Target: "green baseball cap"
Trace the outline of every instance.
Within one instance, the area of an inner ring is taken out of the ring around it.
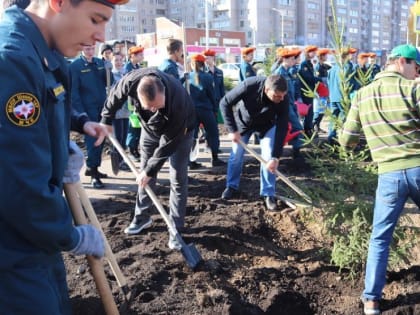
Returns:
[[[413,45],[405,44],[404,45],[400,45],[393,48],[389,56],[390,57],[402,57],[415,60],[416,64],[420,66],[420,54],[418,50]]]

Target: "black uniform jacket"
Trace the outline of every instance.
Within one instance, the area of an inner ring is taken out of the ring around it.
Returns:
[[[277,104],[268,99],[264,92],[264,84],[267,77],[261,76],[251,77],[241,82],[233,89],[226,94],[222,99],[220,103],[220,107],[225,123],[227,130],[231,133],[239,131],[241,135],[251,131],[257,132],[261,138],[265,133],[275,125],[276,129],[273,149],[272,156],[277,158],[281,156],[284,140],[287,132],[288,122],[288,98],[286,97],[281,103]]]
[[[101,122],[106,124],[111,125],[116,113],[124,104],[128,97],[131,97],[133,104],[136,108],[139,116],[142,128],[142,132],[145,132],[150,139],[155,139],[157,146],[156,148],[149,147],[154,152],[147,152],[147,156],[151,156],[144,170],[148,176],[155,176],[169,156],[175,152],[180,142],[184,139],[184,135],[195,128],[196,123],[195,109],[191,99],[184,88],[179,81],[172,76],[164,73],[156,69],[148,68],[132,71],[124,76],[111,90],[102,112],[102,118]],[[160,79],[165,87],[165,107],[159,110],[154,113],[148,110],[142,109],[136,92],[140,79],[147,75],[155,75]]]

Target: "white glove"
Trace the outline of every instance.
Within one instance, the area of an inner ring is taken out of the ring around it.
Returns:
[[[91,225],[80,225],[75,227],[79,235],[79,239],[78,244],[69,252],[78,255],[91,255],[95,256],[99,258],[104,256],[105,249],[104,240],[101,233],[98,229]]]

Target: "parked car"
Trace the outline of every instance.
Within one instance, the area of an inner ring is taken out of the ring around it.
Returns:
[[[237,81],[239,80],[239,76],[240,64],[238,63],[223,63],[217,66],[223,71],[223,73],[224,77],[232,80]]]

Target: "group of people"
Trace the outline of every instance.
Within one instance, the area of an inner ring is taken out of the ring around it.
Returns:
[[[169,160],[170,187],[169,214],[179,230],[185,229],[185,214],[188,192],[189,155],[199,123],[203,123],[212,153],[212,164],[216,166],[224,164],[218,158],[218,134],[213,125],[220,107],[232,146],[227,168],[226,188],[221,197],[228,200],[238,193],[244,153],[243,143],[247,144],[253,133],[258,137],[265,165],[261,165],[260,194],[268,210],[276,210],[275,174],[290,124],[301,122],[293,105],[299,97],[294,78],[298,75],[310,86],[310,71],[315,79],[325,83],[325,69],[313,67],[311,58],[317,50],[310,46],[305,49],[306,59],[295,73],[290,69],[295,68],[300,51],[282,48],[277,70],[269,76],[257,76],[245,63],[241,69],[242,82],[226,94],[220,85],[224,77],[208,59],[216,54],[211,50],[192,56],[192,72],[180,78],[177,64],[183,61],[183,42],[173,39],[168,42],[168,57],[158,69],[138,68],[142,51],[137,45],[130,53],[130,62],[123,71],[122,57],[118,53],[110,54],[106,46],[101,50],[102,58],[93,57],[93,45],[105,40],[105,24],[111,17],[115,5],[124,4],[128,0],[33,0],[25,10],[16,6],[7,9],[0,23],[0,64],[3,86],[0,96],[4,109],[0,113],[0,146],[7,149],[0,157],[0,250],[1,256],[0,309],[6,314],[71,314],[65,271],[61,251],[68,251],[76,255],[104,256],[104,246],[101,233],[91,225],[74,226],[68,205],[63,196],[63,179],[71,149],[69,145],[69,129],[84,133],[88,156],[86,174],[92,177],[92,185],[101,187],[100,150],[104,138],[111,132],[129,135],[127,124],[119,121],[135,114],[143,131],[137,134],[141,172],[137,179],[139,186],[133,220],[125,230],[126,234],[136,234],[153,224],[148,211],[152,204],[145,192],[146,185],[154,186],[157,175],[164,163]],[[374,161],[378,163],[379,173],[372,232],[366,269],[365,289],[362,296],[365,314],[379,314],[379,303],[384,285],[389,246],[396,223],[408,196],[420,207],[420,100],[420,92],[414,80],[420,68],[420,54],[414,46],[404,45],[394,48],[389,56],[386,70],[376,75],[371,82],[356,92],[342,132],[337,136],[343,146],[351,148],[357,144],[360,133],[364,131]],[[170,234],[168,248],[180,250],[181,246]],[[314,118],[298,127],[310,134]],[[84,51],[69,67],[65,57],[73,57]],[[243,50],[244,57],[254,52],[252,47]],[[298,144],[293,146],[295,154],[300,153]],[[87,87],[85,81],[96,81]]]

